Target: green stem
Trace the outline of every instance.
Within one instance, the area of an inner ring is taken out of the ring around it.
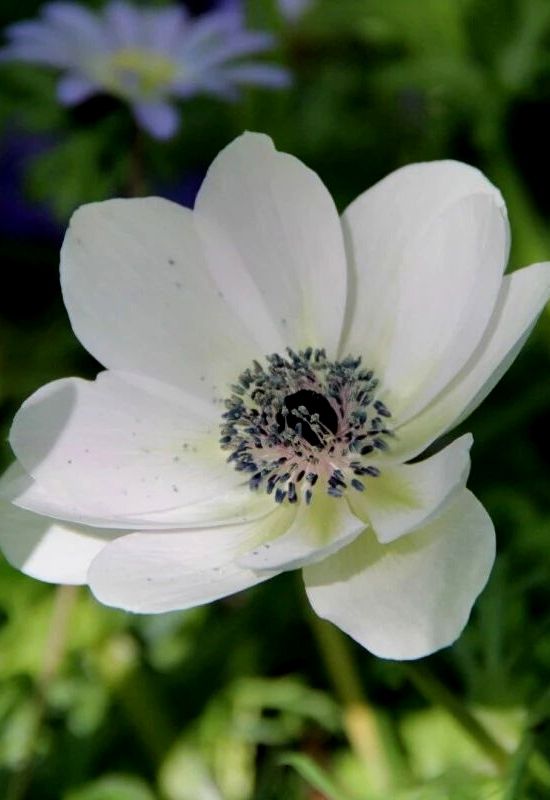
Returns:
[[[533,751],[528,762],[529,775],[541,786],[544,786],[548,792],[550,789],[550,765],[547,759],[540,751],[536,750],[536,744],[533,742]]]
[[[538,747],[537,737],[535,732],[540,724],[544,724],[548,718],[548,713],[550,705],[550,690],[546,690],[539,699],[531,711],[526,727],[524,739],[529,745],[528,749],[529,757],[527,760],[527,766],[530,777],[536,781],[539,786],[544,787],[548,796],[550,796],[550,764],[547,758]]]
[[[99,654],[98,665],[102,678],[112,691],[154,768],[158,768],[176,738],[177,734],[171,720],[166,714],[154,685],[140,666],[139,650],[136,642],[131,635],[121,633],[110,638]]]
[[[34,770],[35,762],[36,745],[47,709],[47,697],[49,689],[55,679],[63,661],[69,628],[70,618],[78,596],[78,586],[63,585],[58,587],[55,592],[49,628],[45,639],[42,666],[37,678],[33,700],[33,717],[28,732],[25,750],[26,754],[19,768],[13,775],[7,789],[6,800],[22,800],[28,794]]]
[[[144,138],[141,130],[136,125],[134,136],[134,140],[130,149],[129,156],[128,196],[135,198],[147,196],[147,184],[145,176],[144,163]]]
[[[528,735],[523,739],[510,762],[507,780],[502,800],[518,800],[522,797],[526,781],[528,764],[533,750],[533,745],[532,736]]]
[[[545,797],[550,789],[550,765],[543,755],[536,750],[536,742],[532,732],[528,729],[511,759],[509,766],[505,791],[502,800],[518,800],[524,796],[524,790],[530,777],[540,788],[545,790]]]
[[[550,789],[550,765],[542,753],[535,750],[535,743],[529,735],[520,745],[515,754],[511,754],[500,744],[480,721],[424,666],[410,663],[402,666],[411,681],[425,698],[445,709],[490,759],[501,774],[507,773],[512,788],[509,788],[507,797],[514,797],[521,778],[523,768],[526,767],[531,777],[546,790]]]
[[[395,756],[375,712],[366,699],[347,638],[333,625],[319,618],[308,609],[308,621],[315,637],[328,674],[343,708],[343,720],[345,732],[351,747],[358,757],[366,764],[377,788],[383,791],[392,785],[392,766]]]
[[[411,681],[424,696],[436,705],[443,707],[470,736],[484,753],[490,758],[499,772],[504,772],[508,768],[510,756],[508,752],[467,708],[464,704],[455,697],[426,667],[411,663],[402,666]]]

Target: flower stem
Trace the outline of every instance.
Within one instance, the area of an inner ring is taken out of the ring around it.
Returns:
[[[37,677],[33,699],[32,720],[27,733],[27,740],[24,748],[25,754],[19,767],[14,773],[7,789],[6,800],[22,800],[27,795],[31,782],[34,768],[36,743],[47,709],[47,697],[49,688],[55,679],[63,661],[69,628],[70,617],[78,596],[78,586],[64,585],[56,588],[49,628],[45,640],[42,667]]]
[[[137,642],[130,633],[120,633],[111,637],[99,651],[96,663],[103,681],[108,687],[125,715],[150,762],[154,769],[158,769],[177,736],[177,731],[173,726],[171,718],[166,714],[155,686],[140,665],[140,656]]]
[[[147,185],[145,177],[144,164],[144,142],[143,135],[140,129],[136,126],[134,134],[134,139],[129,152],[129,171],[127,191],[128,191],[128,196],[134,198],[147,196]]]
[[[465,705],[461,702],[425,667],[418,664],[409,663],[402,666],[411,681],[424,697],[448,711],[458,724],[466,731],[479,747],[491,760],[499,772],[503,772],[508,768],[510,756],[508,752],[470,711]]]
[[[531,778],[540,786],[550,790],[550,765],[544,755],[535,749],[534,741],[528,735],[515,754],[509,753],[493,736],[481,722],[425,667],[418,664],[403,664],[403,668],[411,681],[422,694],[433,703],[446,709],[460,726],[466,731],[479,747],[491,760],[500,774],[507,774],[509,782],[513,787],[518,785],[521,771],[526,768]],[[507,797],[514,797],[513,790],[509,788]]]
[[[392,783],[392,764],[395,755],[375,712],[366,699],[347,639],[338,628],[326,621],[319,618],[308,609],[307,614],[311,629],[315,637],[328,674],[333,684],[335,692],[343,707],[343,721],[345,732],[351,747],[360,760],[366,763],[377,789],[387,789]]]

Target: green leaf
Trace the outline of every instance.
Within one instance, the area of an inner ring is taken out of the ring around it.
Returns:
[[[521,14],[514,38],[503,51],[499,60],[498,66],[502,83],[513,93],[524,91],[533,81],[533,77],[541,63],[550,24],[550,7],[545,0],[532,0],[521,5]]]
[[[117,137],[116,120],[108,119],[101,125],[70,132],[62,142],[37,158],[31,165],[28,171],[27,180],[28,189],[32,199],[48,203],[58,218],[66,221],[75,209],[83,203],[103,200],[120,191],[129,176],[129,164],[128,147],[115,145]]]
[[[168,800],[225,800],[216,784],[205,759],[196,747],[184,741],[179,741],[169,752],[161,768],[159,776],[159,783]]]
[[[324,794],[328,800],[352,800],[348,795],[344,794],[340,788],[335,785],[330,777],[311,758],[303,754],[287,753],[280,757],[280,763],[291,767],[297,771],[303,779],[316,789]]]
[[[62,800],[156,800],[156,797],[145,782],[133,776],[120,774],[105,776],[76,790],[68,792]]]
[[[455,0],[425,0],[421,3],[412,3],[408,0],[372,0],[365,4],[364,21],[365,35],[368,37],[373,20],[385,23],[395,31],[397,37],[412,52],[419,54],[438,54],[455,55],[464,53],[466,49],[463,5]]]

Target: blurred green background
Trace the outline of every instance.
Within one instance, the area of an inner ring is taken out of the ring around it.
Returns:
[[[135,617],[99,606],[85,589],[60,591],[22,576],[0,559],[0,797],[10,800],[458,800],[543,800],[550,797],[550,459],[546,441],[550,395],[550,312],[546,312],[526,348],[493,394],[463,427],[475,434],[470,486],[487,507],[498,529],[498,558],[490,583],[478,602],[467,630],[453,647],[412,666],[378,660],[349,641],[334,674],[323,652],[324,632],[307,617],[298,575],[285,574],[242,595],[187,612]],[[299,20],[286,20],[275,2],[256,0],[245,8],[251,26],[275,31],[279,42],[273,60],[292,69],[293,87],[275,93],[252,88],[234,105],[198,97],[184,104],[181,132],[169,143],[142,137],[140,188],[191,204],[204,171],[219,149],[244,129],[264,131],[319,173],[341,207],[386,173],[407,162],[452,157],[477,165],[501,188],[509,208],[513,237],[511,269],[550,257],[550,2],[546,0],[313,0]],[[94,376],[97,366],[75,341],[62,306],[57,271],[59,245],[70,213],[82,202],[128,193],[132,182],[133,123],[123,106],[104,113],[92,102],[73,110],[62,109],[54,100],[55,74],[35,66],[0,65],[0,241],[4,287],[0,295],[0,414],[2,467],[12,458],[6,441],[11,418],[23,399],[45,382],[66,375]],[[374,760],[349,744],[350,716],[358,694],[344,668],[352,660],[376,719],[383,755]],[[43,4],[29,0],[1,0],[0,25],[35,16]],[[216,4],[193,2],[194,14]]]

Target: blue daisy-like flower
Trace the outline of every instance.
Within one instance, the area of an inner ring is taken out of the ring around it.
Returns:
[[[62,73],[57,89],[58,100],[66,106],[75,105],[98,93],[108,93],[128,103],[139,126],[156,138],[167,139],[175,134],[179,126],[179,112],[172,101],[200,94],[209,94],[230,101],[237,99],[242,85],[254,85],[278,89],[289,84],[289,73],[284,68],[255,59],[274,45],[274,37],[266,32],[246,30],[240,9],[224,6],[193,19],[182,7],[170,6],[158,9],[139,8],[124,0],[112,0],[98,13],[72,2],[52,2],[44,7],[40,19],[17,23],[7,28],[8,44],[0,50],[0,60],[19,60],[60,69]]]

